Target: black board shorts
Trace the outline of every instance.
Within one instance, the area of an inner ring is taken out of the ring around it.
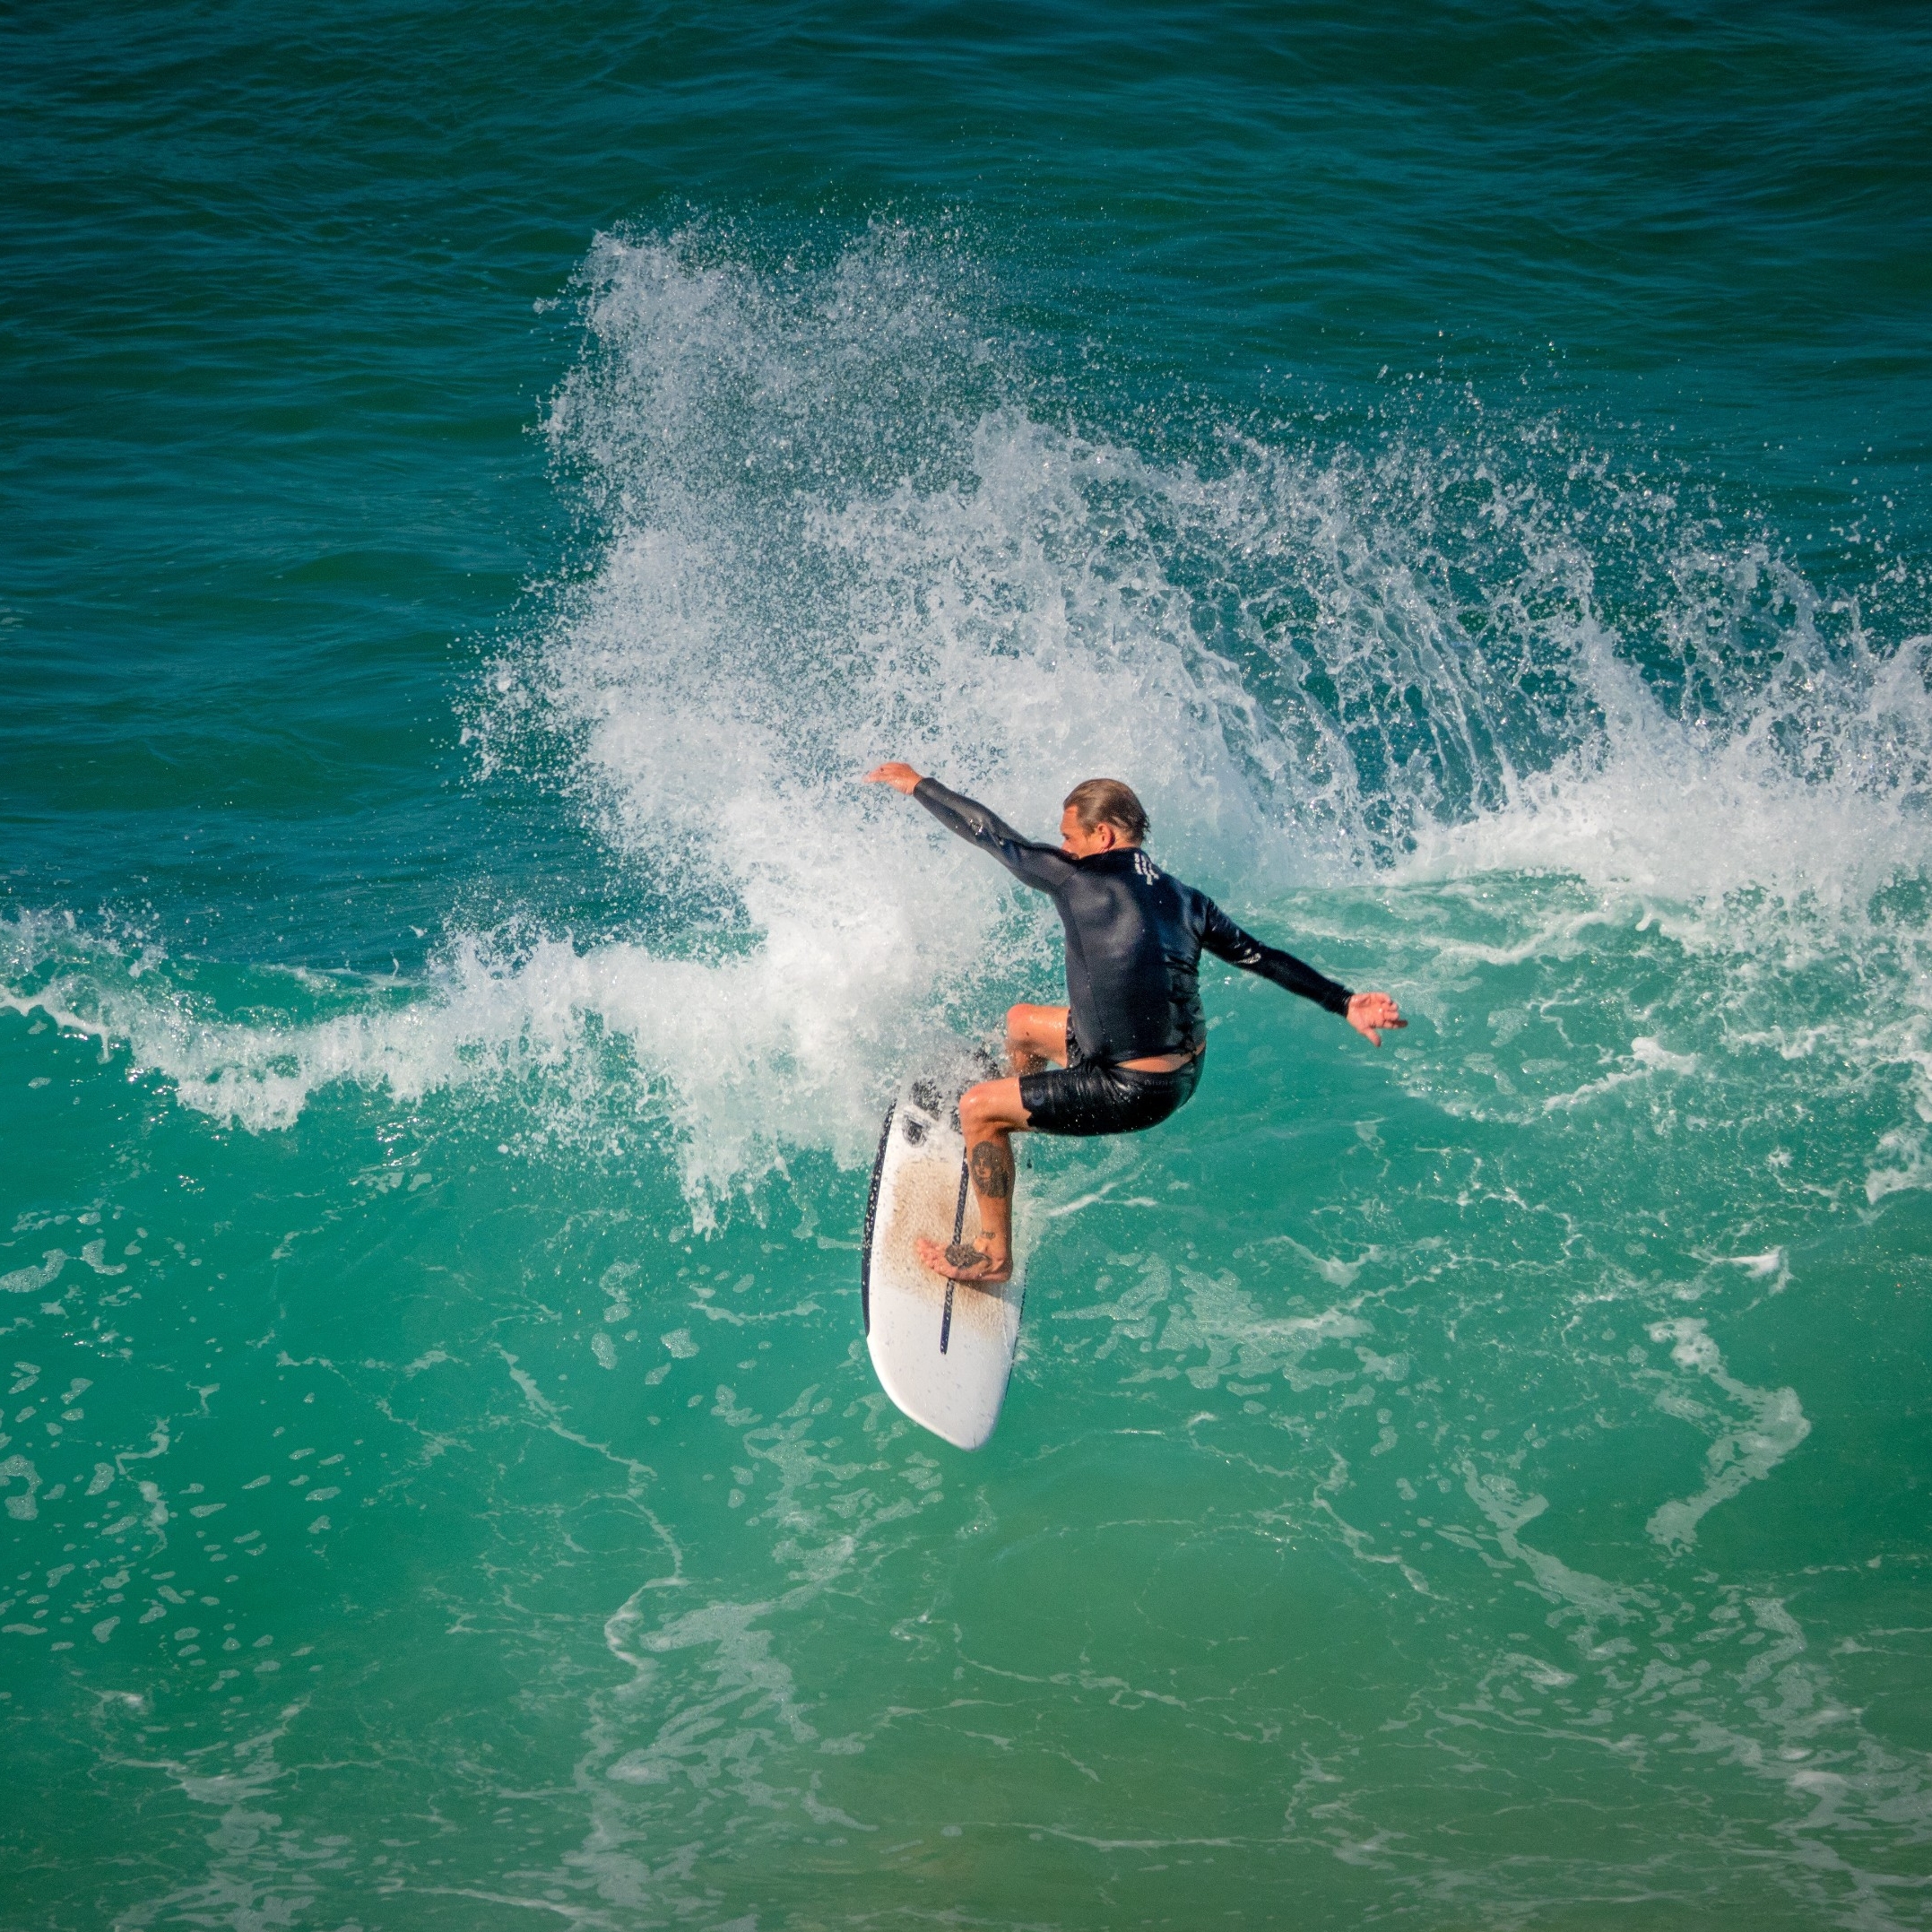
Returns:
[[[1074,1041],[1069,1027],[1068,1067],[1020,1076],[1020,1098],[1028,1113],[1028,1131],[1070,1137],[1095,1137],[1142,1131],[1167,1119],[1191,1097],[1199,1083],[1203,1055],[1169,1072],[1126,1069],[1087,1061]]]

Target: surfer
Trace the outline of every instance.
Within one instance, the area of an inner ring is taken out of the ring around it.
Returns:
[[[1242,931],[1206,896],[1166,874],[1142,850],[1149,822],[1136,794],[1121,780],[1092,778],[1076,786],[1064,801],[1058,848],[1027,840],[983,806],[899,762],[888,762],[866,775],[920,801],[944,827],[986,851],[1022,882],[1052,897],[1065,928],[1069,1006],[1015,1005],[1008,1014],[1008,1044],[1014,1076],[973,1085],[960,1098],[959,1113],[983,1231],[975,1244],[917,1241],[919,1258],[942,1278],[989,1287],[1009,1279],[1014,1131],[1088,1137],[1143,1131],[1165,1120],[1192,1097],[1206,1040],[1197,969],[1203,950],[1325,1007],[1380,1047],[1382,1032],[1407,1026],[1393,999],[1382,992],[1355,992]]]

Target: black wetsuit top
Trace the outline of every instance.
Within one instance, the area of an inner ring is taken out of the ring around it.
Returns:
[[[1070,1017],[1074,1037],[1085,1057],[1102,1065],[1196,1050],[1206,1038],[1197,970],[1203,950],[1343,1016],[1351,992],[1287,953],[1267,946],[1238,928],[1208,897],[1166,874],[1138,847],[1123,847],[1082,858],[1024,838],[989,810],[928,777],[912,793],[945,827],[990,853],[1021,881],[1051,896],[1064,924]]]

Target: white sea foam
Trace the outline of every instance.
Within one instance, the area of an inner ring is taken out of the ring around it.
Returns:
[[[469,940],[455,946],[414,996],[308,1023],[265,1024],[221,1018],[156,972],[131,983],[110,951],[61,964],[31,989],[9,988],[4,1002],[19,1012],[41,1011],[169,1080],[182,1104],[228,1125],[260,1131],[290,1127],[316,1092],[342,1082],[381,1089],[406,1106],[438,1092],[537,1087],[530,1116],[556,1136],[595,1142],[639,1122],[671,1128],[690,1198],[702,1209],[782,1164],[785,1147],[823,1147],[854,1163],[875,1135],[881,1070],[905,1061],[933,1031],[922,1015],[944,998],[945,959],[914,937],[856,946],[844,955],[781,925],[739,957],[709,962],[656,957],[638,944],[611,943],[584,949],[546,940],[506,958]]]
[[[1830,664],[1803,626],[1790,640],[1801,675],[1764,690],[1737,717],[1715,720],[1674,716],[1628,665],[1604,651],[1586,653],[1590,697],[1604,707],[1603,726],[1545,770],[1521,776],[1507,806],[1464,820],[1418,825],[1414,849],[1399,868],[1409,879],[1503,871],[1565,871],[1592,883],[1686,906],[1711,906],[1740,891],[1767,893],[1789,905],[1806,901],[1855,919],[1879,890],[1900,877],[1923,873],[1932,854],[1926,784],[1932,767],[1932,708],[1926,693],[1930,638],[1913,637],[1887,656],[1862,648],[1845,664]]]
[[[1680,1318],[1650,1326],[1650,1339],[1671,1344],[1672,1360],[1679,1369],[1706,1377],[1748,1420],[1742,1423],[1713,1415],[1708,1407],[1673,1385],[1657,1399],[1660,1408],[1715,1432],[1706,1456],[1705,1486],[1691,1497],[1668,1502],[1655,1511],[1646,1526],[1649,1535],[1666,1546],[1690,1546],[1696,1539],[1697,1525],[1711,1510],[1740,1492],[1751,1481],[1763,1479],[1806,1439],[1812,1428],[1795,1390],[1763,1390],[1743,1382],[1726,1370],[1721,1354],[1701,1318]]]
[[[1599,460],[1544,425],[1494,433],[1477,412],[1392,431],[1375,449],[1202,433],[1185,461],[1069,421],[978,321],[971,271],[914,238],[880,228],[827,266],[755,265],[706,233],[600,240],[581,277],[586,346],[546,420],[561,473],[583,492],[600,532],[585,570],[493,668],[470,726],[485,784],[559,767],[637,880],[640,917],[624,937],[515,944],[459,935],[418,987],[369,990],[327,1018],[241,1020],[171,983],[164,962],[131,960],[44,922],[10,928],[7,1002],[48,1011],[172,1081],[186,1105],[254,1131],[284,1127],[332,1083],[383,1087],[398,1100],[534,1076],[561,1098],[546,1131],[668,1126],[698,1214],[809,1147],[862,1159],[888,1073],[940,1032],[989,1027],[1009,998],[1052,992],[1056,949],[1042,908],[903,801],[856,781],[872,762],[899,756],[985,798],[1023,827],[1049,836],[1068,784],[1099,771],[1127,776],[1150,804],[1160,855],[1243,909],[1286,884],[1555,871],[1661,906],[1681,938],[1763,945],[1727,908],[1804,907],[1829,937],[1892,880],[1925,872],[1932,731],[1925,639],[1869,636],[1853,609],[1816,593],[1766,545],[1609,480]],[[1639,638],[1619,634],[1599,585],[1638,560],[1650,576]]]

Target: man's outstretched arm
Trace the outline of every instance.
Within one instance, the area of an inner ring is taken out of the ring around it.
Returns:
[[[1354,992],[1287,952],[1266,945],[1235,925],[1219,908],[1209,901],[1209,915],[1202,937],[1203,949],[1226,961],[1315,1002],[1342,1018],[1379,1048],[1382,1031],[1404,1028],[1408,1025],[1392,998],[1379,992]]]
[[[1025,884],[1049,892],[1059,887],[1073,869],[1073,862],[1060,849],[1027,840],[986,808],[900,762],[881,765],[866,775],[866,783],[883,783],[914,799],[949,830],[989,853]]]

